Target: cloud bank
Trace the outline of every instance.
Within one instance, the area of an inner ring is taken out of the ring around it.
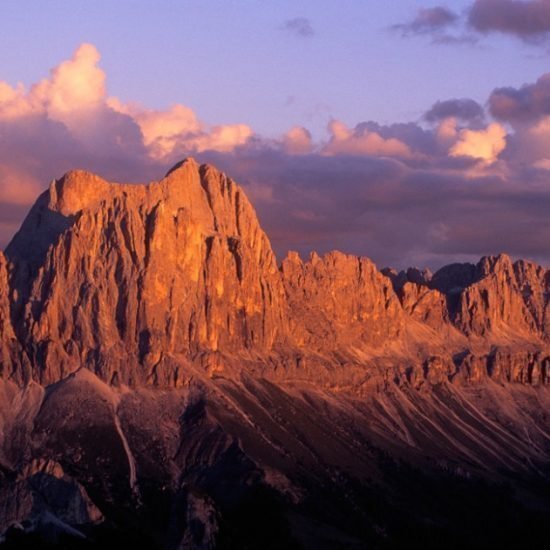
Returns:
[[[444,6],[437,6],[430,8],[419,8],[409,21],[391,26],[390,30],[400,33],[403,37],[420,36],[429,36],[434,43],[448,44],[465,43],[477,43],[479,36],[495,33],[510,35],[532,44],[545,44],[550,36],[550,0],[475,0],[463,13],[459,14]]]
[[[475,30],[482,33],[499,32],[513,35],[526,40],[530,40],[545,37],[550,31],[550,1],[546,0],[476,0],[471,7],[468,14],[468,22]]]
[[[262,137],[246,124],[216,125],[204,123],[191,107],[179,103],[157,110],[109,96],[98,50],[92,44],[82,44],[67,61],[52,69],[49,75],[28,88],[0,81],[0,243],[5,246],[32,202],[50,180],[73,168],[88,169],[114,181],[144,182],[159,178],[176,162],[189,155],[218,166],[244,185],[280,258],[291,248],[307,255],[311,250],[327,251],[335,248],[373,258],[380,265],[431,267],[501,251],[550,264],[550,153],[550,75],[543,75],[537,82],[518,88],[497,88],[488,99],[488,110],[469,98],[444,98],[432,105],[418,121],[385,126],[369,120],[350,126],[336,119],[329,120],[325,139],[315,140],[307,128],[295,126],[277,139]]]

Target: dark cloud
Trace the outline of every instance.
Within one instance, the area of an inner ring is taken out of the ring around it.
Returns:
[[[433,43],[442,44],[475,44],[481,34],[498,32],[515,36],[527,42],[534,43],[545,42],[550,32],[550,0],[475,0],[466,11],[464,17],[443,6],[419,9],[414,18],[408,22],[395,25],[391,28],[405,36],[429,35]]]
[[[415,34],[429,34],[443,30],[457,23],[459,18],[457,14],[445,7],[439,6],[432,8],[422,8],[418,10],[414,18],[408,22],[395,25],[392,28],[403,33],[404,35]]]
[[[286,30],[298,36],[306,38],[311,37],[315,34],[315,32],[310,20],[304,17],[298,17],[289,19],[284,22],[283,27]]]
[[[489,106],[491,114],[496,118],[502,120],[512,122],[532,121],[550,113],[550,72],[539,78],[534,84],[525,85],[519,88],[508,87],[498,88],[493,91],[489,99]]]
[[[402,37],[419,36],[429,36],[432,43],[444,45],[475,44],[477,41],[477,37],[463,28],[461,18],[458,14],[446,7],[442,6],[438,6],[431,8],[422,8],[417,11],[415,16],[408,22],[396,24],[390,27],[390,30],[400,33]]]
[[[434,123],[450,117],[454,117],[467,122],[471,121],[478,122],[484,120],[484,110],[475,100],[465,98],[454,99],[438,101],[425,113],[424,118],[426,121]]]
[[[543,0],[520,1],[516,0],[476,0],[469,11],[468,21],[472,28],[481,33],[498,32],[514,35],[523,39],[532,40],[546,36],[550,29],[550,1]]]

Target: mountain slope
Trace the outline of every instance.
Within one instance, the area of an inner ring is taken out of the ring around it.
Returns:
[[[175,166],[161,181],[143,185],[112,184],[92,174],[75,171],[54,182],[39,199],[0,260],[0,528],[9,544],[35,537],[59,544],[104,544],[126,539],[150,547],[380,547],[402,547],[409,532],[433,546],[442,542],[459,547],[476,543],[531,542],[544,531],[544,518],[550,507],[550,374],[549,273],[543,267],[503,255],[484,258],[477,264],[454,264],[435,272],[378,270],[370,260],[336,252],[304,261],[293,252],[278,267],[272,249],[242,189],[223,173],[189,159]]]

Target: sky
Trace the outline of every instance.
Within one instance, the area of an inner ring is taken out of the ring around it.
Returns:
[[[218,166],[245,187],[280,260],[290,248],[305,256],[314,249],[322,253],[334,249],[369,256],[379,265],[431,267],[502,252],[550,265],[550,75],[546,75],[550,50],[550,0],[461,0],[446,4],[420,1],[318,0],[314,1],[190,0],[126,1],[5,0],[0,7],[0,248],[6,245],[35,199],[51,180],[74,168],[83,168],[115,181],[144,182],[160,178],[176,162],[189,155]]]

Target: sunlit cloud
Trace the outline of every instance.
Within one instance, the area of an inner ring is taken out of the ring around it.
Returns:
[[[283,144],[286,151],[291,154],[301,154],[310,153],[313,148],[313,142],[311,134],[306,128],[300,127],[294,127],[287,132],[283,137]]]
[[[499,123],[493,123],[484,130],[475,130],[465,129],[460,131],[458,141],[450,150],[449,154],[454,157],[465,156],[483,160],[489,163],[494,162],[506,146],[506,131]]]
[[[134,104],[125,104],[115,98],[110,98],[107,103],[115,110],[131,117],[139,127],[142,133],[144,145],[148,148],[151,158],[160,159],[176,152],[199,152],[210,149],[225,151],[229,151],[244,144],[253,134],[252,128],[244,124],[224,125],[209,127],[200,121],[194,111],[190,108],[180,104],[175,104],[165,111],[147,109]]]
[[[330,140],[323,150],[323,153],[327,155],[362,155],[377,156],[400,157],[408,157],[412,156],[412,152],[408,146],[400,140],[394,138],[384,139],[380,134],[363,127],[357,127],[353,130],[348,128],[344,123],[333,119],[329,124]]]
[[[96,47],[85,44],[36,84],[27,86],[0,82],[0,241],[4,246],[33,201],[50,180],[73,168],[85,168],[114,181],[144,182],[160,178],[173,163],[190,154],[218,166],[242,184],[255,206],[280,258],[289,249],[326,251],[335,248],[370,256],[381,265],[440,265],[449,261],[502,250],[550,262],[547,244],[550,234],[547,212],[550,198],[547,182],[550,165],[550,95],[547,75],[520,88],[496,88],[490,96],[487,110],[468,97],[437,100],[418,120],[388,125],[362,120],[351,126],[333,118],[328,125],[326,135],[314,138],[308,128],[294,125],[278,137],[263,137],[242,121],[224,125],[206,123],[191,107],[179,102],[161,110],[107,95],[107,79]]]
[[[5,82],[0,83],[0,117],[19,117],[28,115],[45,114],[51,119],[62,122],[69,127],[76,130],[78,126],[78,118],[100,107],[105,97],[105,73],[97,67],[100,57],[99,52],[92,44],[82,44],[75,52],[70,60],[65,61],[51,71],[49,76],[31,87],[28,92],[21,84],[13,88]]]

